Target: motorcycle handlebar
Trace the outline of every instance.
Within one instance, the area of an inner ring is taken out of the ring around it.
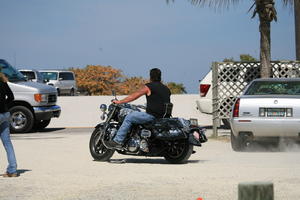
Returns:
[[[114,106],[118,105],[122,107],[128,107],[129,106],[134,108],[138,108],[146,110],[146,106],[142,105],[131,104],[125,103],[120,104],[116,104],[112,101],[111,100],[111,104],[116,105]]]

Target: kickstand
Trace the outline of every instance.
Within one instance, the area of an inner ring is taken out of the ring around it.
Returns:
[[[111,159],[107,162],[111,163],[120,164],[125,164],[126,162],[126,160],[124,159]]]

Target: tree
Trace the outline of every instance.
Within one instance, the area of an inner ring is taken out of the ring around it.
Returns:
[[[229,58],[225,58],[224,57],[223,62],[235,62],[233,57]]]
[[[270,29],[272,20],[277,20],[277,13],[274,4],[275,4],[274,0],[253,0],[254,2],[253,6],[248,11],[255,7],[252,18],[254,18],[258,13],[260,23],[259,27],[260,35],[260,51],[261,73],[261,77],[271,77],[271,65],[270,61],[271,55],[271,44]],[[188,0],[193,4],[197,5],[198,3],[203,5],[207,4],[212,7],[217,8],[224,7],[228,8],[232,4],[238,3],[243,0]],[[297,60],[300,59],[300,12],[300,0],[294,0],[295,8],[295,22],[296,38]],[[282,0],[285,5],[289,4],[293,4],[293,0]],[[167,3],[171,0],[166,0]],[[298,50],[299,52],[299,58],[298,55]]]
[[[127,95],[132,93],[136,91],[145,85],[149,81],[141,77],[127,77],[123,75],[121,70],[115,69],[110,66],[93,65],[89,65],[82,69],[78,68],[72,68],[68,69],[75,73],[78,89],[81,93],[85,93],[88,95],[111,95],[113,90],[120,95]],[[170,89],[173,94],[181,94],[186,93],[185,88],[183,84],[179,84],[172,82],[166,84]]]
[[[130,78],[126,78],[123,82],[119,84],[119,88],[120,88],[122,94],[127,95],[132,93],[136,91],[142,87],[147,81],[148,80],[141,78],[143,77],[132,77]]]
[[[240,61],[245,62],[252,62],[257,61],[257,59],[248,54],[240,54]]]
[[[180,83],[180,84],[173,82],[169,82],[166,84],[170,90],[172,94],[183,94],[187,93],[183,84]]]
[[[120,91],[119,90],[118,86],[122,80],[123,76],[120,70],[112,68],[111,66],[105,66],[95,65],[97,66],[92,65],[88,65],[88,66],[82,69],[77,68],[71,68],[71,69],[75,74],[77,83],[79,90],[81,90],[85,91],[90,95],[111,95],[112,88],[113,89],[114,89],[118,92]]]
[[[243,62],[253,62],[257,61],[257,59],[248,54],[240,54],[240,61]],[[233,57],[229,58],[225,58],[224,57],[223,62],[236,62]]]
[[[265,78],[270,77],[271,77],[271,42],[270,31],[271,23],[273,20],[277,21],[277,14],[276,10],[274,6],[275,3],[274,0],[254,0],[254,4],[253,5],[249,10],[251,10],[254,6],[255,8],[252,17],[253,19],[256,15],[258,15],[260,23],[259,27],[260,35],[260,52],[261,72],[261,77]],[[224,6],[228,7],[230,4],[238,2],[242,0],[191,0],[192,3],[197,4],[203,4],[207,3],[211,6],[217,7]]]
[[[296,48],[296,60],[300,61],[300,1],[298,0],[294,0],[294,7],[295,23],[295,40],[296,46],[295,44]],[[285,2],[287,5],[289,1],[291,5],[292,0],[286,0]]]

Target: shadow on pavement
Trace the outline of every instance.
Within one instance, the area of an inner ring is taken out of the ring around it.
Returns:
[[[116,164],[136,163],[145,164],[160,164],[175,165],[179,165],[177,164],[172,164],[168,162],[164,159],[163,158],[151,159],[147,159],[129,158],[130,159],[124,158],[126,159],[111,159],[109,162],[109,163]],[[185,163],[181,163],[183,164],[196,163],[202,163],[207,161],[203,160],[189,160]]]
[[[66,128],[44,128],[46,129],[38,130],[37,130],[31,133],[39,133],[48,132],[46,133],[50,132],[54,132],[63,130]]]
[[[22,135],[31,134],[40,133],[44,133],[55,132],[65,130],[65,128],[46,128],[42,130],[34,130],[30,132],[26,133],[13,133],[13,132],[10,134],[17,135]]]
[[[27,172],[31,171],[33,170],[23,169],[18,169],[17,172],[19,175],[23,174]]]

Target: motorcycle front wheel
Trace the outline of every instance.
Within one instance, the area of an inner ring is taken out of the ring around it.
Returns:
[[[173,164],[179,164],[186,163],[193,151],[193,145],[189,144],[190,143],[186,140],[181,140],[183,141],[174,141],[169,144],[165,152],[164,157],[167,161]]]
[[[89,146],[90,152],[93,158],[97,161],[107,161],[111,158],[114,153],[114,150],[108,149],[104,146],[102,142],[101,137],[104,132],[103,128],[101,126],[100,128],[96,128],[93,132],[90,139]]]

